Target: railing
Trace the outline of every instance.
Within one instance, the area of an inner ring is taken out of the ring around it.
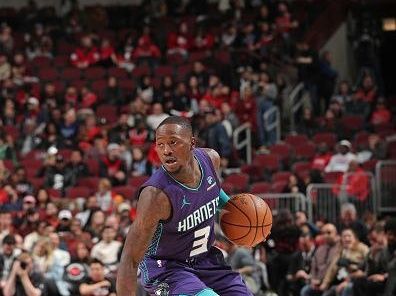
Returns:
[[[252,160],[252,147],[251,134],[251,130],[249,126],[250,125],[246,123],[236,128],[233,133],[233,144],[236,150],[240,151],[241,149],[246,148],[246,164],[250,164]],[[243,136],[240,135],[245,135]]]
[[[274,129],[276,133],[276,142],[279,142],[281,138],[281,121],[279,108],[275,106],[274,106],[269,109],[263,114],[264,123],[264,127],[267,134],[267,137]]]
[[[290,119],[289,117],[290,123],[290,128],[291,132],[294,132],[295,130],[296,125],[295,120],[296,114],[302,106],[303,104],[302,94],[304,91],[304,85],[301,81],[291,92],[288,98],[289,105],[290,107]]]
[[[383,213],[396,212],[396,161],[390,160],[385,161],[379,161],[376,165],[376,184],[377,182],[378,212]]]
[[[340,209],[343,203],[352,203],[355,205],[358,215],[362,216],[367,210],[373,213],[377,213],[377,195],[378,195],[375,184],[375,178],[373,174],[366,172],[359,172],[355,173],[347,173],[343,175],[343,180],[342,184],[310,184],[307,188],[307,198],[312,205],[312,211],[311,215],[314,221],[321,220],[336,223],[340,216]]]
[[[293,213],[297,211],[303,211],[307,213],[309,221],[313,222],[312,217],[312,211],[311,204],[304,194],[300,193],[263,193],[259,194],[254,194],[264,199],[272,210],[273,214],[277,213],[281,209],[289,209]]]

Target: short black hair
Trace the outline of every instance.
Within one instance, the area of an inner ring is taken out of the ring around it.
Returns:
[[[95,264],[99,264],[103,267],[104,267],[104,263],[100,260],[96,258],[93,258],[89,260],[89,265]]]
[[[390,218],[386,221],[385,226],[385,232],[391,232],[396,234],[396,218]]]
[[[192,126],[189,120],[183,117],[179,116],[170,116],[165,119],[159,124],[157,129],[162,126],[166,124],[174,124],[178,125],[192,133]]]

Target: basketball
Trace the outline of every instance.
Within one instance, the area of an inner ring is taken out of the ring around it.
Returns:
[[[272,225],[272,215],[271,210],[265,201],[261,198],[249,193],[242,193],[234,196],[227,202],[220,215],[220,226],[225,236],[236,245],[248,247],[253,247],[264,241],[270,233]]]

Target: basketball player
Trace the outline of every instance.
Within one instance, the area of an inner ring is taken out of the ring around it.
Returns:
[[[142,286],[152,295],[201,296],[240,296],[251,295],[238,273],[234,272],[225,263],[221,252],[213,246],[215,216],[217,209],[226,203],[230,198],[221,190],[219,180],[216,173],[220,166],[220,157],[214,150],[195,148],[195,141],[190,123],[182,117],[171,116],[161,122],[156,131],[156,146],[162,165],[141,188],[137,209],[137,216],[128,233],[122,254],[117,277],[117,296],[135,296],[137,268],[140,270]]]

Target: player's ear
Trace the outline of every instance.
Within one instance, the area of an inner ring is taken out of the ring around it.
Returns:
[[[194,149],[196,144],[196,140],[194,136],[192,136],[191,139],[191,149]]]

